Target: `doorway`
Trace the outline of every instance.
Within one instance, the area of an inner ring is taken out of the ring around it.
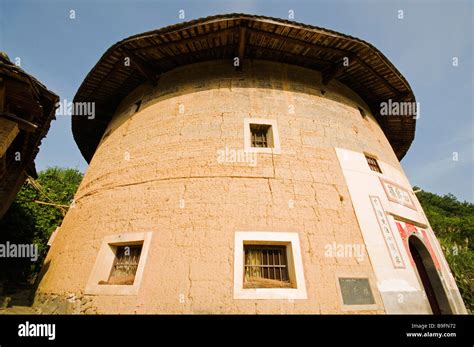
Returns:
[[[415,264],[416,269],[428,299],[432,311],[434,315],[447,314],[454,314],[449,304],[449,301],[443,286],[439,275],[432,258],[428,250],[421,240],[418,237],[411,235],[408,240],[410,252]]]

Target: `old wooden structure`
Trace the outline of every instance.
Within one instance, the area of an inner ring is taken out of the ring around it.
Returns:
[[[0,53],[0,60],[0,219],[8,209],[27,176],[36,176],[34,160],[38,152],[41,141],[46,135],[49,129],[51,121],[55,118],[54,114],[59,97],[49,90],[37,80],[22,69],[11,62],[5,53]]]

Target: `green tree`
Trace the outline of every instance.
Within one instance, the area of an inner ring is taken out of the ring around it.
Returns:
[[[40,172],[37,180],[27,179],[10,208],[0,222],[0,243],[4,244],[8,241],[15,244],[34,244],[38,246],[39,258],[33,264],[30,259],[20,258],[6,258],[0,260],[0,281],[7,281],[15,283],[35,280],[35,276],[40,270],[47,251],[47,243],[52,233],[61,223],[67,210],[82,179],[82,173],[75,169],[52,167]]]
[[[474,232],[474,204],[467,202],[460,202],[451,194],[441,196],[423,191],[419,191],[417,196],[434,231],[439,241],[457,284],[467,309],[472,313],[474,312],[474,246],[473,242]]]

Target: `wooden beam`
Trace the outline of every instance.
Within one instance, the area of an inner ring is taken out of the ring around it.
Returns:
[[[236,36],[239,34],[239,26],[234,27],[210,33],[202,34],[190,37],[185,39],[163,43],[161,43],[146,47],[131,49],[132,52],[144,53],[158,49],[165,55],[164,50],[172,47],[176,47],[177,45],[182,46],[202,40],[207,39],[205,40],[210,40],[221,37],[227,35],[232,34]]]
[[[220,37],[225,35],[232,34],[236,36],[240,36],[240,30],[244,27],[240,26],[221,30],[216,32],[194,36],[186,39],[154,45],[146,47],[133,49],[132,52],[146,52],[157,49],[162,50],[179,45],[181,46],[201,40],[209,40]],[[340,49],[329,47],[295,38],[290,37],[254,28],[248,28],[251,34],[260,34],[272,39],[275,39],[287,42],[308,48],[307,52],[319,50],[342,56],[346,56],[352,53],[352,52]]]
[[[17,123],[19,128],[22,130],[29,132],[34,132],[37,130],[38,126],[11,113],[10,113],[2,112],[4,113],[0,113],[0,117],[2,117],[13,121]]]
[[[158,78],[159,72],[154,71],[157,70],[151,66],[145,61],[143,60],[134,53],[123,47],[119,48],[121,49],[125,57],[129,57],[132,66],[136,67],[139,72],[154,85],[156,85],[158,81]]]
[[[355,59],[355,60],[366,69],[372,73],[375,77],[387,87],[398,97],[401,94],[399,90],[396,89],[392,84],[387,81],[381,76],[371,67],[367,64],[359,57],[356,54]]]
[[[300,60],[305,62],[309,65],[313,66],[316,64],[327,66],[331,65],[332,61],[324,60],[316,58],[309,56],[305,56],[298,54],[292,53],[288,51],[258,46],[247,44],[246,47],[259,51],[263,52],[266,56],[270,56],[273,52],[273,54],[279,54],[287,57],[294,61]],[[248,52],[247,54],[247,58],[257,59],[258,58],[254,57],[250,57]],[[259,59],[263,59],[260,56]]]
[[[403,101],[412,94],[410,92],[406,92],[404,93],[400,93],[397,97],[398,101]]]
[[[240,70],[242,69],[243,61],[245,53],[246,35],[246,28],[245,26],[241,26],[239,30],[239,39],[238,52],[239,66],[236,67],[236,70]]]
[[[250,45],[246,39],[245,48],[245,53],[244,58],[249,58],[256,59],[255,55],[251,57],[249,55],[250,50],[256,50],[261,51],[264,55],[268,56],[272,54],[280,54],[289,58],[293,60],[299,60],[307,62],[308,66],[317,64],[325,66],[330,65],[333,61],[324,60],[312,57],[311,55],[305,56],[281,50],[253,45]],[[158,66],[172,62],[177,66],[182,65],[176,61],[186,61],[191,58],[197,54],[207,50],[208,49],[198,50],[198,51],[179,54],[171,58],[166,57],[155,61],[154,63]],[[217,50],[224,50],[235,46],[235,44],[225,44],[227,45],[216,46],[213,50],[214,53]],[[251,29],[246,28],[247,34]],[[230,58],[223,56],[220,58]],[[230,56],[231,59],[235,56]]]
[[[176,66],[173,67],[179,66],[184,64],[179,62],[184,60],[185,62],[191,58],[195,57],[197,53],[198,54],[206,51],[210,51],[212,50],[206,49],[190,52],[176,55],[172,57],[168,57],[164,58],[154,61],[157,66],[161,66],[162,63],[167,64],[172,63]],[[221,50],[231,48],[235,48],[235,44],[228,44],[224,45],[217,46],[213,48],[211,53],[215,53],[217,50]],[[227,58],[235,58],[235,49],[230,55],[225,57],[223,56],[221,57],[222,59]]]
[[[123,81],[119,86],[115,88],[112,94],[105,100],[103,104],[105,105],[116,102],[117,96],[124,86],[125,86],[132,80],[133,80],[135,73],[135,68]],[[128,91],[124,94],[127,95],[131,91]],[[122,100],[122,96],[117,99]]]
[[[13,202],[16,196],[27,177],[26,172],[22,168],[23,165],[13,164],[14,163],[19,163],[14,161],[11,165],[9,165],[8,169],[9,171],[4,178],[0,182],[0,201],[0,220]]]
[[[345,69],[346,67],[341,63],[343,62],[339,62],[338,64],[331,67],[327,73],[323,73],[322,76],[322,83],[323,85],[327,85],[331,80],[340,76]]]
[[[254,45],[250,45],[246,39],[245,47],[244,58],[250,58],[249,54],[250,50],[258,50],[266,55],[275,54],[280,54],[294,60],[295,59],[306,61],[310,65],[318,64],[326,66],[332,63],[332,61],[325,60],[314,58],[311,56],[305,56],[297,54],[282,50],[265,47],[258,46]],[[177,61],[186,61],[191,58],[197,54],[201,53],[209,49],[204,49],[202,50],[197,50],[197,51],[179,54],[171,58],[166,57],[155,61],[155,65],[159,66],[162,64],[168,64],[171,62],[176,66],[183,65]],[[212,52],[216,52],[218,50],[225,50],[231,48],[235,48],[235,44],[229,43],[227,44],[214,47]],[[233,58],[236,56],[233,55],[229,56],[222,56],[221,59],[229,58]],[[250,29],[246,29],[248,35]],[[254,59],[257,57],[250,57]],[[235,54],[235,51],[232,53]]]
[[[108,80],[107,76],[119,69],[120,66],[124,66],[124,55],[120,55],[117,61],[113,66],[112,68],[107,74],[93,90],[89,93],[88,98],[92,95],[103,86],[104,83]]]
[[[288,42],[296,45],[300,45],[308,48],[307,52],[312,51],[319,50],[328,52],[334,54],[344,56],[348,56],[352,54],[352,58],[359,63],[365,68],[371,72],[375,77],[389,88],[397,96],[401,93],[381,76],[371,67],[367,64],[355,53],[348,51],[332,47],[328,47],[315,43],[308,42],[303,40],[289,37],[282,36],[278,34],[273,33],[262,30],[251,28],[252,32],[256,33],[260,33],[270,38],[280,40],[284,40]]]
[[[285,41],[292,44],[302,46],[307,48],[311,51],[316,51],[318,50],[342,56],[347,56],[353,52],[331,47],[329,47],[299,39],[290,37],[259,29],[251,28],[252,33],[261,34],[269,38],[278,40]]]
[[[349,67],[351,63],[351,61],[354,57],[354,54],[351,54],[347,56],[349,65],[348,66],[344,66],[344,57],[340,59],[334,64],[326,71],[322,73],[322,81],[323,85],[327,85],[331,80],[336,78],[342,75],[345,70],[345,69]]]

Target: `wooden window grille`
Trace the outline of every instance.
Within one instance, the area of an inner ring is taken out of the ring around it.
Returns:
[[[110,276],[108,282],[105,284],[110,284],[133,285],[138,266],[141,253],[142,249],[142,245],[126,245],[124,246],[117,246],[115,259],[112,268]]]
[[[288,270],[288,264],[286,250],[286,246],[251,245],[244,245],[245,262],[244,281],[244,288],[280,288],[291,287]]]
[[[265,124],[250,124],[251,138],[251,146],[254,147],[265,148],[272,147],[271,125]]]
[[[381,169],[380,168],[376,159],[372,157],[365,155],[367,162],[371,170],[377,172],[382,173]]]

